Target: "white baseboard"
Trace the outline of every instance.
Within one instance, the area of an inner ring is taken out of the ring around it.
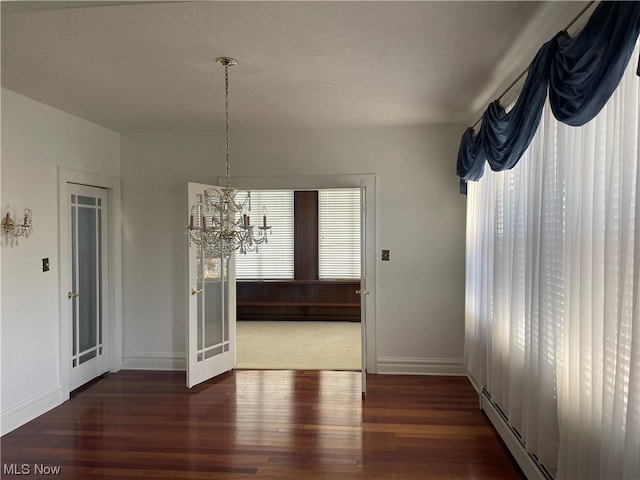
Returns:
[[[124,354],[122,360],[122,369],[127,370],[169,370],[182,371],[186,370],[186,358],[185,354],[169,352],[143,352],[139,353],[134,353]]]
[[[545,474],[536,461],[526,449],[512,429],[508,424],[503,414],[494,404],[491,400],[486,390],[482,389],[480,396],[480,408],[484,411],[498,433],[528,480],[552,480],[552,477]]]
[[[462,359],[436,358],[392,357],[379,357],[377,364],[377,373],[382,374],[435,375],[466,375]],[[144,352],[123,355],[123,369],[156,370],[186,370],[186,358],[184,354],[168,352]]]
[[[406,357],[379,357],[377,364],[377,373],[382,374],[432,375],[466,375],[466,372],[462,358],[428,358]]]
[[[0,417],[0,435],[4,435],[10,432],[61,404],[63,401],[62,388],[60,385],[56,385],[17,404],[3,411]]]

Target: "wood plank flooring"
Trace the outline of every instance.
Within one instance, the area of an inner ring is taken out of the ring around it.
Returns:
[[[311,371],[240,371],[224,375],[189,390],[184,387],[185,372],[124,371],[106,376],[59,407],[1,438],[2,478],[42,478],[123,480],[128,479],[312,480],[391,479],[415,480],[490,479],[520,479],[524,478],[478,406],[477,395],[465,377],[441,377],[369,375],[367,400],[361,401],[359,372]],[[61,467],[59,476],[34,476],[36,466]],[[23,464],[29,468],[31,477],[7,474],[19,470]]]

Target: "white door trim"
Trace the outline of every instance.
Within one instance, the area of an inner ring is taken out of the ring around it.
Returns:
[[[69,217],[63,211],[67,204],[67,183],[72,183],[107,189],[108,196],[109,215],[107,219],[108,225],[108,291],[107,300],[108,304],[107,333],[110,344],[108,350],[108,369],[112,372],[120,370],[122,366],[122,316],[121,225],[121,190],[119,178],[93,174],[58,167],[58,228],[59,250],[58,255],[59,287],[59,331],[60,361],[59,368],[63,401],[69,399],[71,332],[68,320],[67,283],[70,276],[69,265],[61,260],[64,255],[62,249],[68,247]]]
[[[366,296],[367,307],[366,338],[366,348],[367,352],[366,367],[367,373],[378,373],[377,350],[377,289],[378,285],[376,257],[377,247],[377,174],[345,174],[314,176],[233,176],[233,188],[242,189],[268,189],[311,190],[329,188],[361,188],[361,183],[367,188],[366,249],[367,282],[370,295]],[[224,181],[224,177],[220,177],[219,183]]]

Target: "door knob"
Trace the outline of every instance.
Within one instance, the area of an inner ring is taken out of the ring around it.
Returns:
[[[355,290],[355,293],[358,295],[369,295],[370,292],[366,290]]]
[[[202,289],[192,288],[191,293],[191,295],[196,295],[202,293]]]
[[[80,294],[78,293],[68,292],[67,297],[68,299],[75,298],[79,297]]]

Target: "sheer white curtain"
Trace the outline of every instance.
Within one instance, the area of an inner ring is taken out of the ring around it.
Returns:
[[[518,165],[511,172],[487,172],[479,182],[468,184],[467,227],[466,359],[468,371],[481,386],[485,386],[527,448],[550,474],[557,478],[594,479],[640,478],[640,222],[638,179],[640,80],[635,74],[639,54],[637,47],[620,85],[601,113],[590,124],[577,128],[558,123],[547,106],[535,138]]]

